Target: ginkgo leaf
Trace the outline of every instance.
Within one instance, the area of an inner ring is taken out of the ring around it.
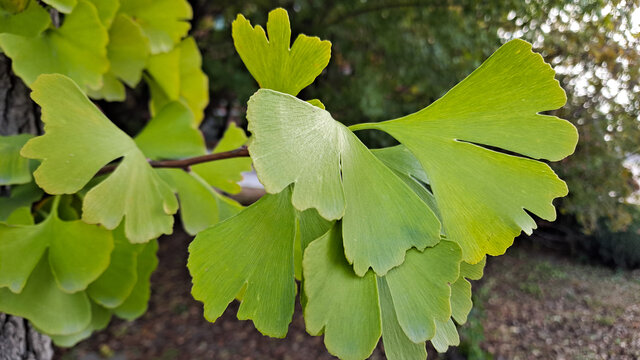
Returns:
[[[133,19],[141,26],[150,41],[150,48],[152,54],[164,53],[172,50],[174,46],[186,35],[190,28],[189,20],[192,18],[192,9],[187,0],[128,0],[121,2],[119,11],[130,16]]]
[[[229,199],[225,201],[223,196],[219,194],[201,178],[196,174],[192,172],[187,172],[180,169],[158,169],[157,172],[173,189],[178,194],[182,224],[186,232],[191,235],[195,235],[217,223],[233,215],[241,210],[242,206],[233,200]]]
[[[104,99],[108,101],[123,101],[127,95],[122,81],[131,87],[135,87],[140,80],[149,55],[148,40],[144,34],[140,26],[129,17],[123,14],[119,14],[115,19],[109,29],[109,42],[107,46],[107,55],[110,65],[109,70],[103,77],[103,86],[99,89],[89,89],[88,94],[95,99]]]
[[[103,114],[69,78],[61,75],[42,75],[33,85],[32,98],[42,107],[42,119],[45,124],[45,135],[31,139],[23,148],[21,153],[24,157],[42,159],[42,163],[34,173],[37,184],[50,194],[75,193],[82,189],[102,167],[117,159],[122,158],[115,171],[86,193],[83,204],[83,220],[89,223],[100,223],[109,229],[115,229],[124,217],[126,237],[133,242],[145,242],[164,233],[172,233],[173,215],[178,209],[177,199],[168,185],[157,175],[133,140],[107,119]]]
[[[119,0],[88,0],[93,4],[97,11],[100,19],[105,28],[109,29],[112,25],[114,19],[119,8],[120,4]],[[110,42],[112,41],[111,34],[109,37]]]
[[[202,155],[206,154],[206,149],[204,137],[195,125],[191,111],[182,103],[175,101],[169,103],[165,106],[154,116],[140,133],[136,136],[135,140],[136,144],[148,158],[155,159],[170,159],[183,158]]]
[[[578,137],[575,127],[568,122],[552,116],[537,113],[558,108],[566,102],[566,96],[554,77],[554,72],[541,56],[532,52],[530,43],[520,40],[513,40],[504,45],[467,78],[430,106],[416,113],[394,120],[373,124],[358,124],[350,129],[374,128],[387,132],[407,147],[420,162],[427,175],[441,214],[445,231],[449,239],[458,242],[462,248],[465,261],[473,263],[480,261],[485,254],[496,255],[502,254],[520,232],[530,233],[537,225],[524,209],[546,220],[554,220],[556,216],[553,199],[568,194],[566,184],[556,176],[549,166],[534,159],[560,160],[574,151]],[[522,157],[483,147],[488,146],[527,156]]]
[[[309,209],[303,212],[297,211],[298,225],[298,231],[296,235],[296,241],[294,250],[295,272],[297,280],[302,280],[302,262],[304,250],[314,240],[325,234],[330,229],[333,227],[334,221],[329,221],[321,217],[315,209]]]
[[[49,13],[36,1],[29,0],[26,10],[17,13],[13,13],[6,10],[0,9],[0,33],[6,33],[26,37],[33,37],[37,36],[50,26],[51,22]]]
[[[446,321],[436,320],[436,335],[430,340],[438,352],[442,353],[446,352],[449,346],[457,346],[461,342],[455,325],[453,319],[459,324],[465,324],[468,315],[472,308],[471,289],[471,285],[467,279],[477,280],[481,278],[486,260],[486,257],[483,260],[475,264],[469,264],[463,261],[460,265],[460,273],[458,278],[455,282],[451,284],[451,296],[450,300],[452,311],[452,317]]]
[[[106,328],[110,321],[112,316],[110,311],[91,301],[91,320],[88,326],[84,329],[75,333],[67,335],[46,334],[49,336],[56,346],[61,347],[72,347],[81,341],[90,337],[93,332]],[[40,332],[46,333],[39,328]]]
[[[91,299],[102,306],[108,308],[114,308],[122,305],[132,292],[137,282],[137,262],[138,254],[144,246],[140,244],[131,244],[124,234],[124,228],[121,226],[113,231],[114,247],[108,268],[93,282],[87,287],[87,292]]]
[[[195,299],[204,303],[204,315],[207,320],[214,322],[240,293],[244,292],[237,316],[242,320],[251,319],[261,333],[275,337],[284,337],[293,314],[296,290],[293,253],[296,230],[296,214],[290,202],[290,191],[287,189],[277,195],[266,195],[255,203],[233,217],[199,233],[189,247],[188,267],[193,279],[192,295]]]
[[[59,28],[50,28],[35,37],[27,37],[10,34],[0,34],[0,46],[11,60],[14,72],[24,80],[27,85],[32,85],[40,74],[57,73],[67,75],[83,88],[100,88],[102,84],[102,76],[108,69],[109,65],[106,48],[108,41],[108,34],[106,28],[102,25],[96,9],[91,3],[85,0],[79,0],[72,13],[65,16],[63,23]]]
[[[242,189],[238,184],[243,178],[241,173],[251,171],[252,159],[247,157],[240,157],[199,164],[192,166],[192,171],[196,173],[210,185],[221,190],[231,194],[239,193]],[[212,152],[217,153],[238,149],[247,143],[247,137],[243,129],[239,127],[234,123],[230,123],[222,137]]]
[[[20,294],[16,294],[5,288],[0,288],[0,311],[29,319],[34,326],[49,334],[68,335],[81,331],[87,327],[91,320],[91,304],[84,291],[71,294],[62,291],[57,285],[52,274],[46,257],[41,259],[33,271],[26,285]]]
[[[9,197],[0,197],[0,221],[4,221],[17,209],[23,207],[31,207],[31,205],[42,198],[43,192],[33,181],[28,183],[19,185],[15,185],[11,187],[11,192]]]
[[[249,21],[239,14],[232,25],[232,32],[235,48],[249,71],[261,87],[295,95],[312,83],[328,64],[331,56],[331,43],[327,41],[322,41],[318,38],[300,34],[291,46],[291,32],[288,14],[286,10],[281,8],[270,11],[267,24],[268,40],[263,28],[259,25],[252,27]]]
[[[41,0],[45,3],[51,6],[57,10],[62,13],[67,14],[71,13],[74,9],[78,2],[78,0]]]
[[[195,125],[199,125],[204,118],[204,110],[209,102],[209,87],[208,78],[201,68],[202,64],[201,56],[194,39],[190,37],[185,39],[170,52],[151,56],[147,65],[149,76],[148,82],[151,93],[150,109],[153,115],[170,101],[181,100],[193,111]]]
[[[113,239],[110,232],[105,229],[79,221],[62,221],[58,215],[58,204],[60,199],[58,196],[54,201],[49,215],[44,221],[36,225],[24,226],[0,225],[0,286],[7,286],[12,291],[18,293],[22,291],[29,277],[48,249],[47,257],[56,282],[62,291],[72,293],[85,289],[88,285],[99,277],[109,265],[110,255],[113,248]]]
[[[259,178],[268,193],[277,193],[290,184],[295,183],[292,199],[293,204],[300,212],[310,208],[316,208],[322,217],[330,220],[342,217],[345,253],[349,262],[353,263],[356,274],[362,277],[370,266],[380,276],[403,262],[406,250],[415,247],[421,250],[440,241],[440,223],[428,206],[399,178],[363,145],[346,127],[332,119],[328,112],[290,95],[269,90],[261,89],[252,96],[248,104],[247,117],[253,138],[249,145],[249,151]]]
[[[0,136],[0,185],[5,185],[24,184],[31,181],[30,160],[25,158],[20,155],[20,150],[24,144],[33,136],[28,134],[20,134],[22,135],[4,136]]]
[[[409,251],[404,264],[391,270],[382,278],[369,271],[362,278],[354,274],[343,254],[340,227],[336,226],[331,230],[310,244],[305,251],[303,263],[305,292],[307,299],[304,311],[307,330],[313,335],[324,333],[326,349],[342,359],[364,359],[371,354],[381,335],[386,336],[394,354],[411,354],[421,353],[418,347],[400,349],[410,343],[421,343],[432,338],[435,334],[437,321],[447,321],[451,315],[449,300],[451,291],[449,286],[458,276],[461,253],[459,248],[454,242],[444,241],[433,247],[420,252],[414,249]],[[405,359],[399,355],[397,359]]]
[[[411,341],[404,332],[398,321],[395,311],[392,297],[388,286],[384,278],[378,278],[377,281],[380,304],[382,331],[382,339],[387,360],[423,360],[427,359],[426,345],[424,342],[417,344]],[[436,330],[436,336],[439,334]]]
[[[29,0],[0,0],[0,10],[5,11],[6,11],[12,14],[16,14],[22,12],[26,9],[29,4]]]
[[[138,254],[137,263],[137,280],[135,285],[128,298],[119,306],[113,310],[114,315],[126,320],[133,320],[144,314],[147,310],[151,292],[151,286],[150,279],[153,272],[157,267],[158,263],[158,259],[156,255],[158,250],[158,244],[157,240],[150,240]]]

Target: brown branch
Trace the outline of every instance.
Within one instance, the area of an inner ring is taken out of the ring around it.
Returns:
[[[202,163],[234,158],[241,157],[248,157],[249,153],[246,147],[242,147],[234,150],[223,152],[204,155],[185,159],[177,160],[149,161],[149,164],[154,168],[173,168],[188,169],[190,166]],[[98,171],[96,175],[102,175],[114,171],[118,164],[111,164],[105,166]]]

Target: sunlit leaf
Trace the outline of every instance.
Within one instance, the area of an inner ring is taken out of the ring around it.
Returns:
[[[190,28],[189,20],[192,18],[192,8],[186,0],[127,0],[121,2],[119,11],[130,16],[141,26],[150,41],[150,45],[151,53],[156,54],[171,51],[175,45],[186,35]]]
[[[0,44],[6,55],[12,59],[13,71],[24,80],[27,85],[32,85],[40,74],[60,73],[69,76],[84,89],[88,88],[100,88],[102,84],[102,76],[108,69],[109,65],[106,48],[108,41],[107,31],[100,21],[96,8],[89,2],[85,0],[79,0],[77,5],[71,13],[65,16],[62,25],[58,28],[50,28],[35,37],[27,37],[10,34],[0,34]]]
[[[513,40],[503,46],[480,67],[443,97],[425,109],[402,118],[381,123],[356,125],[352,129],[374,128],[388,132],[409,149],[422,164],[437,202],[448,238],[458,242],[462,248],[465,261],[473,263],[480,261],[485,254],[496,255],[502,254],[520,232],[530,233],[537,226],[525,209],[546,220],[554,220],[556,215],[552,199],[567,195],[567,187],[547,165],[534,159],[560,160],[573,152],[577,141],[577,130],[568,122],[552,116],[537,113],[562,107],[566,100],[565,93],[554,78],[554,72],[539,54],[531,53],[531,45],[521,40]],[[507,154],[484,146],[506,150]],[[512,152],[526,156],[511,155]]]
[[[440,241],[440,223],[428,206],[399,178],[375,156],[345,127],[331,118],[328,112],[287,94],[261,89],[250,98],[247,114],[249,129],[253,136],[249,149],[258,177],[268,193],[277,193],[290,184],[295,183],[292,199],[293,205],[300,211],[314,207],[325,219],[337,219],[344,216],[342,224],[343,228],[345,253],[358,275],[363,276],[371,266],[378,275],[383,275],[392,268],[402,263],[406,250],[415,247],[421,250]]]
[[[169,102],[179,100],[185,103],[193,112],[195,124],[199,125],[204,118],[204,110],[209,102],[209,87],[208,78],[201,68],[202,64],[201,56],[194,39],[190,37],[185,39],[170,52],[150,57],[147,68],[150,77],[148,81],[151,93],[151,100],[150,104],[151,112],[155,113]]]
[[[33,86],[32,98],[42,107],[42,119],[45,124],[45,135],[30,140],[21,151],[24,157],[42,159],[42,163],[34,173],[37,184],[50,194],[75,193],[84,187],[102,167],[117,159],[122,158],[115,171],[86,193],[83,204],[83,220],[90,223],[100,223],[109,229],[115,229],[124,217],[126,237],[133,242],[145,242],[164,233],[172,233],[173,215],[178,209],[177,199],[167,184],[159,178],[133,140],[109,121],[69,78],[59,75],[42,75]]]
[[[239,193],[242,189],[238,184],[242,179],[242,172],[246,172],[251,171],[252,160],[247,157],[240,157],[199,164],[192,166],[192,170],[200,176],[209,184],[214,187],[231,194]],[[212,152],[217,153],[234,150],[239,148],[247,143],[247,137],[243,129],[239,128],[235,123],[230,123],[222,138]]]
[[[295,212],[290,202],[290,191],[286,190],[277,195],[266,195],[255,203],[233,217],[199,233],[189,247],[189,255],[188,267],[193,279],[192,293],[195,299],[204,303],[204,315],[210,321],[215,321],[240,292],[244,291],[237,317],[242,320],[251,319],[260,333],[275,337],[284,337],[293,314],[296,290],[293,253],[296,225]]]
[[[309,37],[302,34],[297,37],[295,41],[291,46],[291,33],[288,12],[280,7],[270,12],[267,24],[268,40],[263,28],[259,25],[252,27],[249,21],[239,14],[232,25],[232,31],[235,47],[248,70],[261,87],[296,95],[304,88],[311,84],[327,65],[331,55],[331,42],[323,41],[316,37]]]
[[[21,293],[16,294],[5,288],[0,288],[0,311],[29,319],[34,326],[49,334],[68,335],[81,331],[87,327],[91,320],[91,307],[89,299],[83,291],[71,294],[63,292],[57,285],[51,272],[49,264],[45,257],[38,263]]]
[[[28,134],[21,134],[23,135],[5,136],[0,136],[0,185],[4,185],[23,184],[31,181],[30,160],[25,158],[20,155],[20,150],[24,144],[33,136]]]

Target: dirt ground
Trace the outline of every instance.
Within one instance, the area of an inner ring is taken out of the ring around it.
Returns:
[[[580,264],[566,257],[551,255],[526,244],[527,239],[521,239],[517,247],[510,249],[507,256],[490,259],[484,280],[473,286],[478,298],[474,315],[476,322],[481,321],[484,328],[484,341],[474,344],[482,354],[475,357],[500,359],[640,359],[640,272],[617,271],[599,266]],[[237,304],[233,304],[214,325],[203,319],[201,305],[190,297],[190,280],[186,265],[186,249],[190,238],[182,233],[170,238],[161,239],[159,268],[152,278],[153,290],[149,311],[135,322],[113,321],[108,328],[70,350],[57,349],[56,360],[139,360],[156,359],[160,360],[205,359],[228,360],[282,360],[335,359],[326,352],[321,337],[312,337],[306,333],[300,309],[296,311],[288,336],[282,340],[265,337],[255,330],[251,322],[236,320]],[[457,359],[464,358],[458,352],[439,357],[431,353],[428,359],[441,358]],[[466,324],[461,331],[463,335],[479,331]],[[371,359],[384,359],[382,349],[376,349]]]

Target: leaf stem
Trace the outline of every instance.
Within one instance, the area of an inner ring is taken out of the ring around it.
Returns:
[[[248,157],[249,153],[246,147],[244,145],[243,147],[225,152],[215,153],[189,158],[177,160],[148,161],[152,168],[177,168],[186,169],[193,165],[208,162],[228,159],[240,157]],[[114,171],[119,164],[111,164],[105,166],[98,171],[96,175],[102,175]]]
[[[358,123],[360,124],[355,124],[348,127],[349,130],[354,131],[367,129],[371,129],[376,128],[377,123]]]

